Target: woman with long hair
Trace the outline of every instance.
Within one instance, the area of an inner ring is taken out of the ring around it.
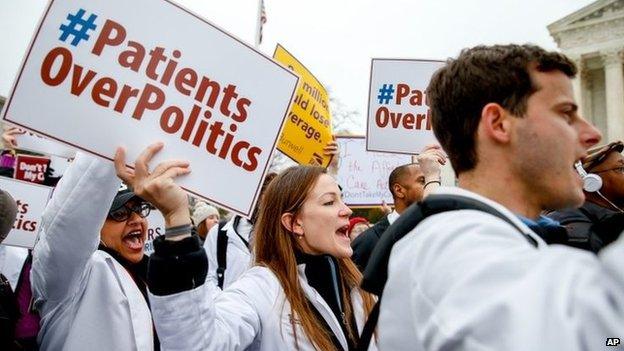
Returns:
[[[134,172],[125,169],[123,152],[118,152],[116,159],[118,175],[133,186],[137,194],[154,204],[164,214],[167,229],[165,235],[155,240],[155,252],[151,257],[148,278],[153,316],[163,349],[196,350],[353,350],[362,327],[374,303],[373,296],[357,288],[362,276],[350,259],[352,252],[347,232],[351,211],[342,201],[340,191],[335,181],[322,168],[306,166],[291,167],[272,180],[261,199],[259,218],[255,228],[254,265],[223,292],[211,284],[204,284],[208,262],[196,235],[192,234],[188,212],[182,205],[186,195],[171,179],[177,175],[189,172],[188,165],[179,162],[163,163],[149,173],[147,163],[161,147],[157,144],[151,146],[136,160]]]

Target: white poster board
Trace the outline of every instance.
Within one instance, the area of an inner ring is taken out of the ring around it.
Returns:
[[[5,245],[33,248],[40,230],[42,214],[51,196],[53,188],[28,182],[25,182],[4,177],[0,177],[0,188],[8,192],[15,200],[17,204],[17,216],[13,228],[2,243]]]
[[[159,236],[164,234],[165,228],[165,223],[164,218],[160,212],[156,209],[152,209],[150,213],[146,218],[148,222],[147,236],[144,247],[146,255],[151,255],[154,251],[153,240]]]
[[[75,150],[55,141],[42,137],[24,129],[22,129],[20,135],[15,138],[19,149],[27,150],[48,155],[52,155],[68,159],[74,158],[76,152]]]
[[[350,206],[360,206],[364,207],[379,206],[384,199],[387,204],[393,204],[393,199],[388,187],[388,177],[394,168],[411,162],[411,155],[383,153],[366,151],[365,138],[361,136],[340,136],[336,138],[339,146],[339,159],[338,182],[342,188],[343,201]]]
[[[431,127],[430,112],[425,91],[434,72],[445,64],[441,61],[398,59],[382,59],[374,58],[371,63],[371,69],[367,126],[367,142],[366,149],[372,151],[413,154],[417,154],[427,145],[437,143]]]
[[[74,147],[111,160],[118,145],[127,147],[127,161],[130,166],[145,147],[157,141],[165,142],[165,147],[152,162],[152,168],[160,161],[171,159],[190,160],[192,173],[177,180],[188,192],[248,217],[253,208],[298,81],[297,76],[254,49],[182,7],[166,0],[89,0],[67,1],[51,0],[35,34],[2,115],[4,120]]]

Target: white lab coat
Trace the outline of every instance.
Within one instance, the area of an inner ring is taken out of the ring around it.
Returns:
[[[16,291],[16,289],[23,267],[28,255],[28,249],[19,247],[0,245],[0,272],[6,277],[10,284],[13,291]]]
[[[267,351],[284,350],[295,350],[294,338],[292,330],[290,306],[286,299],[282,288],[276,276],[267,267],[253,266],[228,288],[222,291],[212,284],[206,283],[197,288],[172,295],[162,296],[149,295],[154,319],[163,350],[263,350]],[[347,349],[347,341],[338,321],[328,305],[318,293],[308,284],[304,274],[305,265],[298,266],[299,272],[299,280],[307,298],[318,310],[342,344],[343,348]],[[363,327],[364,317],[362,300],[358,291],[353,289],[351,295],[358,331]],[[300,324],[296,324],[300,351],[315,350],[305,335]],[[369,350],[376,350],[374,343]]]
[[[482,201],[498,209],[538,242],[538,248],[533,247],[517,230],[503,220],[477,210],[464,210],[443,213],[429,217],[396,244],[392,251],[389,263],[389,276],[382,299],[378,326],[380,350],[498,350],[515,351],[564,350],[568,351],[605,349],[606,338],[624,336],[624,237],[607,248],[597,257],[590,253],[558,245],[548,246],[513,214],[501,205],[470,192],[457,188],[441,188],[436,192],[465,195]]]
[[[232,217],[224,226],[228,240],[226,258],[226,266],[223,287],[226,288],[239,278],[243,273],[251,267],[252,261],[251,251],[236,233],[234,226],[234,217]],[[217,252],[218,225],[214,225],[211,229],[204,243],[204,247],[208,258],[208,272],[206,282],[217,286],[217,275],[216,271],[218,267]],[[251,225],[246,219],[241,218],[237,229],[239,234],[248,241],[251,236]]]
[[[153,334],[151,316],[146,302],[130,275],[113,257],[102,251],[97,250],[101,228],[120,183],[111,162],[80,154],[66,171],[45,211],[39,240],[34,249],[31,277],[35,305],[41,314],[41,328],[38,338],[42,350],[92,350],[153,350]]]

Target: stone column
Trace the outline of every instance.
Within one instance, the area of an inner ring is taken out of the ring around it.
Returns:
[[[623,62],[622,57],[622,49],[603,52],[605,79],[605,85],[607,97],[607,135],[604,136],[603,141],[608,142],[616,140],[624,140],[624,71],[622,67]]]
[[[574,92],[574,96],[576,103],[578,107],[579,114],[585,118],[588,118],[587,112],[584,109],[584,95],[583,89],[584,85],[583,81],[584,75],[584,68],[583,59],[579,56],[577,57],[570,57],[574,62],[576,66],[578,71],[576,77],[572,81],[573,88]]]

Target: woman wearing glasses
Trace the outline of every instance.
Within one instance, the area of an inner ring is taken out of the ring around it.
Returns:
[[[85,155],[79,154],[65,173],[44,213],[41,233],[33,252],[32,284],[35,306],[41,314],[41,327],[39,338],[41,350],[154,350],[159,348],[147,300],[145,279],[147,262],[143,249],[148,224],[145,218],[150,212],[150,205],[127,189],[119,191],[120,183],[112,163]]]
[[[585,191],[586,201],[581,208],[551,212],[548,216],[567,228],[569,245],[592,251],[596,253],[605,246],[617,239],[624,228],[624,157],[622,153],[624,145],[621,140],[591,149],[583,162],[583,167],[586,172],[598,176],[602,185],[598,190],[590,192]]]

